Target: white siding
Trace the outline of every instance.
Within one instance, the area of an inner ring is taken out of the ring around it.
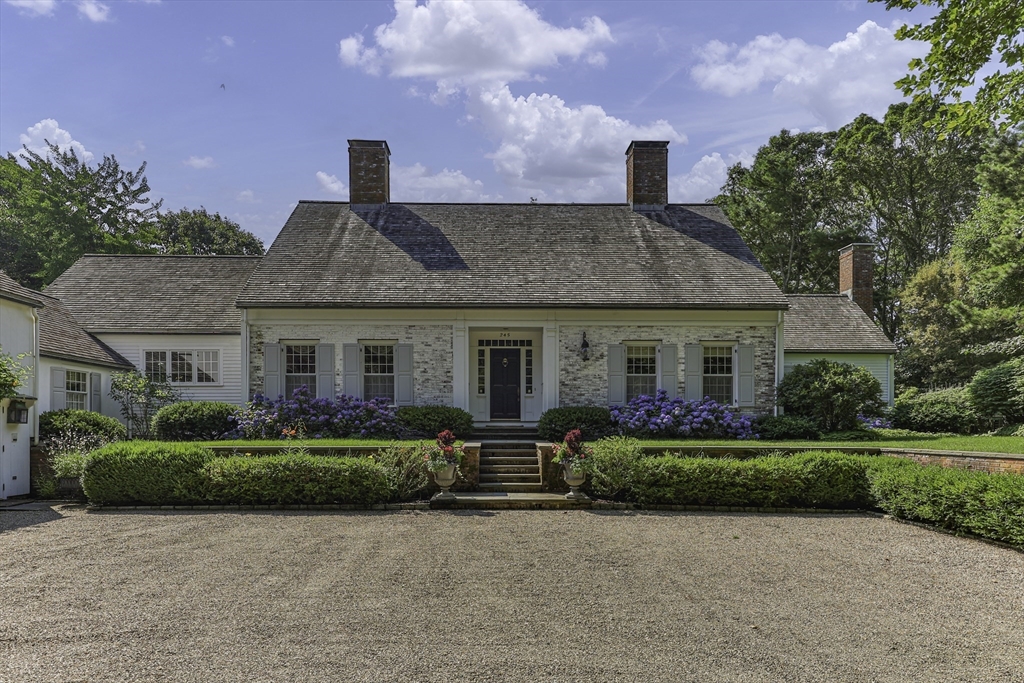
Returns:
[[[7,407],[0,408],[0,499],[11,496],[28,494],[30,485],[30,444],[38,414],[34,406],[30,411],[28,424],[7,424]],[[0,350],[13,357],[27,354],[20,362],[33,372],[26,384],[15,389],[20,395],[38,396],[38,366],[36,359],[37,326],[31,307],[4,299],[0,299]]]
[[[822,358],[836,362],[842,362],[865,368],[880,382],[882,390],[882,400],[891,406],[893,402],[893,397],[891,389],[891,356],[887,354],[820,354],[798,353],[785,353],[784,370],[786,374],[796,365],[803,364],[817,358]]]
[[[241,335],[217,335],[115,334],[101,333],[95,335],[136,366],[139,371],[144,371],[144,352],[148,350],[219,350],[221,366],[221,382],[215,385],[199,386],[175,386],[183,400],[221,401],[243,405],[241,374]]]
[[[40,383],[39,398],[37,406],[39,414],[51,410],[51,390],[49,386],[49,378],[51,374],[51,369],[57,368],[88,373],[99,373],[101,378],[101,408],[100,412],[105,415],[121,419],[119,407],[109,396],[111,374],[115,371],[110,368],[95,366],[45,357],[40,357],[40,375],[44,380]],[[90,404],[89,410],[96,410]]]

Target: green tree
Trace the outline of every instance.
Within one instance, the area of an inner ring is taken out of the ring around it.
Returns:
[[[898,40],[925,40],[932,45],[927,57],[909,62],[910,74],[897,82],[905,94],[922,101],[936,97],[950,104],[951,116],[944,122],[946,129],[989,128],[993,123],[1005,131],[1024,122],[1024,4],[1019,0],[869,0],[873,2],[885,2],[887,9],[911,10],[922,6],[939,8],[929,22],[903,26],[895,33]],[[977,75],[991,60],[995,52],[1004,67],[985,77],[972,102],[964,99],[964,92],[976,84]]]
[[[128,425],[128,438],[141,439],[150,438],[153,428],[153,420],[160,408],[179,400],[179,394],[169,383],[152,379],[135,370],[112,373],[110,396],[119,405],[121,413]]]
[[[45,157],[24,147],[19,157],[10,154],[0,161],[0,247],[0,267],[24,285],[38,289],[48,285],[84,253],[146,253],[154,251],[155,234],[152,224],[161,202],[152,203],[147,196],[150,190],[144,174],[146,163],[134,172],[122,169],[114,156],[105,156],[97,166],[91,166],[77,156],[72,148],[62,152],[57,145],[49,144]]]
[[[262,242],[252,233],[242,230],[239,224],[217,213],[211,214],[203,207],[197,210],[182,209],[176,212],[161,213],[157,219],[157,238],[160,252],[168,254],[216,255],[261,255],[265,252]]]
[[[737,164],[729,169],[727,180],[715,202],[720,205],[777,285],[786,293],[817,293],[838,291],[837,251],[841,246],[861,240],[864,218],[839,184],[831,160],[837,134],[813,132],[793,134],[784,129],[758,150],[750,169]]]

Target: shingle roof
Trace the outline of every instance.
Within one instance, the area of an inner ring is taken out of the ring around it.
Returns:
[[[788,295],[790,307],[785,316],[785,352],[850,353],[876,353],[895,354],[896,347],[871,320],[858,305],[844,295],[834,294],[830,295]]]
[[[44,307],[44,302],[40,294],[19,284],[4,272],[0,270],[0,298],[6,299],[37,308]]]
[[[82,362],[88,364],[122,368],[133,368],[132,364],[108,346],[85,331],[76,321],[65,305],[59,300],[53,297],[45,296],[45,306],[39,314],[39,329],[40,355],[53,358]]]
[[[346,202],[300,202],[238,297],[239,307],[448,307],[727,308],[785,309],[787,301],[720,210],[713,205],[671,205],[662,211],[639,214],[625,205],[467,204],[391,204],[354,213]]]
[[[59,298],[83,328],[93,333],[108,332],[161,333],[239,333],[241,317],[234,305],[236,296],[261,257],[214,256],[86,255],[81,258],[47,288],[46,294]]]

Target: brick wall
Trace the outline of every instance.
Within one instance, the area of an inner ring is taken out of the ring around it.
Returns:
[[[608,370],[607,347],[611,344],[620,344],[625,340],[647,340],[678,345],[678,380],[677,395],[684,396],[685,362],[684,345],[706,341],[721,340],[753,345],[755,353],[755,406],[750,408],[750,412],[768,412],[774,405],[776,343],[776,328],[772,326],[732,327],[628,326],[579,326],[561,325],[559,353],[560,373],[559,398],[561,406],[607,405],[608,387]],[[590,345],[590,358],[585,361],[580,358],[579,347],[584,330]]]
[[[873,304],[873,246],[869,244],[852,244],[840,250],[839,267],[839,292],[849,297],[863,309],[870,319],[874,319]]]
[[[665,206],[668,202],[668,157],[667,142],[634,141],[627,150],[626,176],[627,194],[627,203],[635,205],[650,206]]]
[[[944,467],[951,467],[995,473],[1024,475],[1024,456],[1018,455],[1006,455],[986,453],[954,452],[942,452],[930,453],[919,450],[882,449],[883,454],[913,460],[923,465],[940,465]]]

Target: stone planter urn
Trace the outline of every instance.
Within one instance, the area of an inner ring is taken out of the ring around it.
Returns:
[[[566,483],[570,488],[570,492],[564,497],[572,500],[586,500],[590,499],[578,489],[585,482],[586,476],[586,472],[576,471],[572,470],[568,465],[563,464],[563,477]]]
[[[441,488],[441,492],[432,497],[433,500],[451,500],[456,497],[448,490],[455,482],[457,478],[457,464],[450,464],[439,470],[434,472],[435,483]]]

